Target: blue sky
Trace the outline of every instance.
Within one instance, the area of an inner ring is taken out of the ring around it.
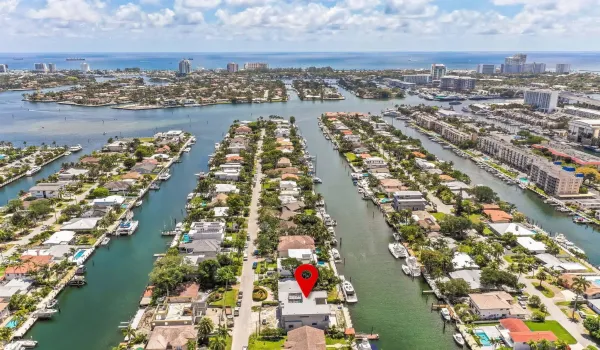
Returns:
[[[600,42],[588,38],[598,36],[600,17],[600,0],[0,0],[0,25],[4,34],[0,52],[98,52],[215,51],[463,51],[506,51],[510,50],[543,51],[600,51]]]

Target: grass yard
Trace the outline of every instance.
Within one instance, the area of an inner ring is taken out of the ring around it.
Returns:
[[[237,289],[234,289],[227,291],[222,299],[215,301],[210,304],[212,306],[223,306],[223,302],[225,302],[225,306],[235,307],[237,299],[238,291]]]
[[[564,341],[569,344],[573,344],[577,343],[576,339],[557,321],[552,320],[548,320],[544,322],[524,321],[531,331],[551,331],[560,339]]]
[[[346,154],[345,152],[345,155],[348,160],[348,161],[352,162],[352,161],[356,160],[356,156],[355,154],[351,152],[347,152]]]
[[[433,213],[431,214],[438,222],[442,220],[442,219],[447,215],[441,212],[436,212],[438,213]]]
[[[328,336],[326,336],[326,345],[335,345],[337,344],[346,345],[346,339],[343,338],[339,339],[334,339]]]
[[[469,220],[474,224],[477,224],[481,222],[481,215],[479,214],[472,214],[468,216]]]
[[[259,339],[256,335],[252,335],[249,340],[248,346],[248,350],[273,350],[277,349],[277,350],[282,348],[284,344],[286,339],[284,338],[277,341],[267,340],[263,339]]]
[[[548,298],[553,298],[555,294],[554,293],[551,289],[543,285],[532,283],[536,289],[540,291],[545,296]]]

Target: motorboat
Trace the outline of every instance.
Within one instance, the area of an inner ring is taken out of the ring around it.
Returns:
[[[220,147],[222,145],[219,143],[215,143],[214,148],[216,152]]]
[[[160,188],[160,186],[156,183],[152,183],[149,188],[149,189],[154,190],[159,190]]]
[[[327,227],[327,230],[330,235],[335,237],[335,231],[333,227]]]
[[[85,285],[86,283],[85,277],[76,275],[68,282],[68,285],[80,287]]]
[[[79,144],[69,147],[69,151],[74,152],[78,152],[82,150],[83,149],[81,145]]]
[[[188,201],[192,200],[195,196],[195,194],[193,191],[191,194],[190,192],[187,196],[187,201]]]
[[[373,349],[367,338],[362,338],[362,340],[357,345],[357,350],[371,350]]]
[[[339,252],[336,248],[332,248],[331,250],[332,256],[334,259],[334,261],[341,261],[341,256]]]
[[[408,256],[406,260],[407,264],[410,269],[410,273],[413,277],[417,277],[421,275],[421,269],[418,262],[416,257],[412,256]]]
[[[451,316],[449,310],[446,308],[441,308],[440,313],[441,311],[441,316],[445,319],[443,320],[449,321],[451,320]]]
[[[358,302],[358,299],[354,288],[352,284],[348,281],[344,279],[342,282],[342,288],[341,288],[344,295],[347,303],[354,303]]]
[[[396,241],[400,241],[401,237],[399,233],[398,232],[394,232],[392,235],[395,240]]]
[[[401,244],[397,242],[396,243],[392,243],[388,244],[388,247],[391,254],[397,259],[401,258],[405,258],[408,254],[406,248]]]
[[[58,310],[56,309],[43,309],[41,310],[35,311],[33,315],[39,319],[48,319],[52,318],[54,314],[58,313]]]
[[[319,184],[323,183],[323,182],[320,178],[316,177],[313,177],[313,183]]]
[[[35,348],[37,346],[38,342],[30,339],[31,340],[21,340],[15,341],[5,345],[4,349],[7,350],[19,350]]]
[[[454,335],[453,333],[453,338],[456,343],[461,346],[461,347],[465,345],[465,341],[463,337],[460,333],[455,333]]]
[[[135,204],[135,207],[138,207],[142,205],[143,203],[143,202],[141,199],[139,202],[138,200]]]
[[[116,231],[117,236],[118,235],[129,235],[133,234],[138,227],[140,222],[136,221],[125,221],[120,223]]]
[[[195,137],[191,137],[190,142],[190,144],[195,144],[196,142],[196,138]]]
[[[403,264],[402,267],[403,272],[407,275],[410,276],[411,276],[411,270],[407,265]]]
[[[159,180],[163,181],[167,181],[171,176],[171,175],[168,171],[166,172],[161,173],[158,177]]]
[[[183,151],[187,153],[191,151],[191,148],[190,147],[186,147]]]
[[[40,166],[34,166],[27,170],[25,174],[25,175],[29,177],[38,172],[42,169],[41,168]]]
[[[46,305],[47,310],[48,309],[52,309],[58,305],[58,301],[55,299],[51,299],[51,301],[50,299]]]
[[[102,240],[101,245],[108,245],[109,241],[110,243],[110,238],[108,237],[106,237]]]
[[[63,154],[66,156],[73,154],[69,151],[67,151]]]
[[[79,265],[76,270],[75,274],[77,275],[81,275],[85,274],[86,270],[86,266],[82,264],[83,265]]]

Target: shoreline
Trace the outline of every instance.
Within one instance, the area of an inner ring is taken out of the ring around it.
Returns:
[[[1,188],[8,185],[13,182],[27,176],[26,173],[23,173],[6,181],[2,183],[0,183],[0,188]],[[65,150],[65,152],[45,162],[40,165],[40,171],[43,170],[43,167],[53,162],[58,159],[63,157],[66,156],[66,152],[69,150]]]

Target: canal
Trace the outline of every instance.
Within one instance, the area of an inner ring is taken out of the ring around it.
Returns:
[[[329,211],[338,222],[337,233],[343,240],[341,253],[346,260],[340,271],[351,279],[361,301],[350,309],[354,324],[359,331],[370,332],[371,327],[382,336],[379,349],[439,349],[452,347],[451,329],[444,333],[439,314],[429,312],[432,299],[421,296],[421,290],[428,288],[420,281],[412,281],[401,273],[401,262],[393,259],[386,247],[392,233],[375,207],[362,201],[351,182],[345,164],[319,132],[316,119],[321,113],[329,111],[351,111],[376,113],[395,104],[443,104],[419,99],[413,95],[401,100],[379,101],[359,99],[343,89],[346,101],[301,102],[295,96],[287,103],[224,105],[166,110],[120,111],[104,107],[90,108],[39,103],[31,104],[20,101],[22,93],[8,92],[0,94],[0,140],[11,141],[18,145],[25,141],[29,144],[51,143],[55,141],[59,144],[82,144],[84,150],[49,165],[33,177],[21,179],[0,190],[0,203],[5,203],[21,190],[27,190],[37,181],[59,170],[61,162],[74,161],[84,154],[100,148],[110,136],[137,137],[152,135],[157,131],[183,129],[197,135],[197,143],[183,161],[173,167],[173,176],[159,191],[150,194],[134,214],[141,226],[133,236],[113,239],[108,248],[101,247],[88,262],[87,285],[80,289],[68,289],[59,296],[61,312],[55,320],[38,323],[27,335],[39,341],[39,348],[43,350],[87,349],[98,350],[114,346],[123,338],[117,330],[119,322],[128,320],[133,316],[153,263],[153,254],[165,252],[167,241],[159,234],[164,225],[174,219],[181,219],[186,196],[195,186],[194,173],[206,170],[207,157],[234,119],[245,120],[269,115],[294,116],[308,142],[309,152],[318,156],[318,174],[325,182],[317,188],[325,196]],[[501,183],[466,160],[458,157],[424,138],[423,143],[430,151],[447,160],[453,160],[459,169],[469,173],[474,183],[488,183],[504,198],[514,203],[526,214],[541,222],[547,230],[563,232],[580,247],[584,248],[597,264],[600,256],[589,247],[599,247],[600,235],[571,223],[567,217],[560,216],[537,199]],[[408,134],[421,138],[413,131],[404,129]],[[540,212],[537,218],[528,211]]]
[[[385,118],[406,135],[419,139],[427,150],[443,160],[454,162],[455,168],[469,175],[473,184],[483,184],[493,189],[504,200],[516,205],[517,209],[532,219],[541,227],[552,234],[562,233],[577,246],[585,250],[591,263],[595,265],[600,264],[600,233],[590,227],[573,223],[571,217],[557,211],[551,206],[547,204],[531,191],[520,189],[517,185],[510,186],[488,172],[480,168],[471,160],[457,156],[450,150],[445,149],[439,144],[431,141],[424,135],[405,125],[404,121],[398,121],[391,118]]]

